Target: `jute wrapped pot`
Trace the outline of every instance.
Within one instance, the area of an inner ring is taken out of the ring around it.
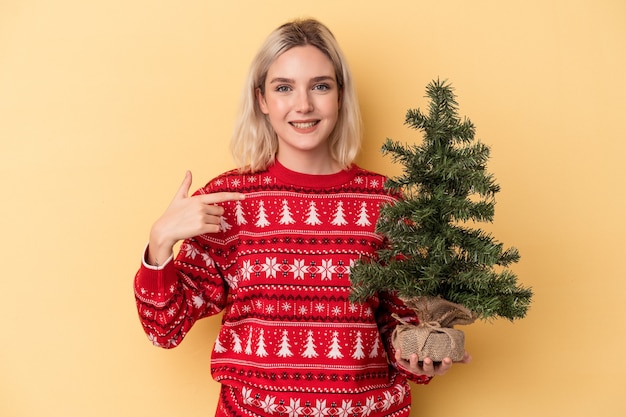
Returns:
[[[448,357],[455,361],[463,360],[465,350],[465,340],[463,332],[452,327],[457,324],[469,324],[475,321],[476,317],[471,311],[464,307],[438,297],[418,297],[403,300],[407,306],[415,311],[421,322],[417,325],[406,322],[399,317],[395,318],[401,322],[392,333],[392,342],[395,349],[401,351],[401,357],[408,360],[414,352],[420,360],[427,357],[435,362],[439,362]]]

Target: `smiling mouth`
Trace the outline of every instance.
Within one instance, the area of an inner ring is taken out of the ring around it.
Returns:
[[[315,125],[319,123],[319,121],[312,121],[310,122],[290,122],[291,125],[298,129],[306,129],[314,127]]]

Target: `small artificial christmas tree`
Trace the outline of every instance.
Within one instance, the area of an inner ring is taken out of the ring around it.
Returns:
[[[420,358],[428,357],[436,361],[449,357],[459,361],[464,352],[462,332],[452,328],[456,324],[469,324],[476,320],[500,317],[512,320],[524,317],[531,302],[532,291],[517,284],[516,275],[506,268],[520,259],[516,248],[506,249],[489,234],[471,225],[493,221],[496,194],[500,189],[486,167],[490,152],[489,147],[474,140],[475,126],[465,117],[462,121],[458,115],[456,97],[450,84],[436,80],[427,85],[427,97],[431,99],[427,116],[419,110],[407,111],[405,124],[424,133],[423,144],[409,146],[387,139],[382,149],[384,154],[391,154],[393,161],[402,163],[403,174],[386,182],[385,187],[402,194],[401,201],[382,206],[376,230],[388,239],[389,245],[379,251],[377,261],[361,259],[351,269],[352,301],[362,301],[378,291],[394,291],[410,307],[414,308],[421,322],[419,336],[406,334],[416,331],[415,326],[400,324],[394,335],[394,345],[402,350],[403,357],[408,358],[414,351]]]

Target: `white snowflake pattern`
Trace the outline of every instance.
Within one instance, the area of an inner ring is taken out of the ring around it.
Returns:
[[[321,278],[322,280],[331,279],[334,269],[332,263],[332,259],[323,259],[322,262],[322,266],[318,268],[318,269],[321,274]]]
[[[249,280],[251,275],[254,273],[254,267],[251,262],[252,261],[246,260],[243,264],[241,270],[243,280]]]
[[[393,405],[394,401],[394,397],[392,393],[388,391],[385,391],[384,396],[385,394],[385,399],[383,403],[384,404],[383,409],[383,411],[386,411]]]
[[[403,402],[406,394],[402,386],[396,385],[393,390],[388,390],[384,392],[379,397],[371,396],[366,398],[364,403],[358,403],[354,406],[352,400],[342,400],[341,405],[334,403],[328,404],[328,399],[315,399],[315,405],[311,402],[307,401],[303,407],[302,402],[302,398],[294,397],[289,398],[289,403],[283,402],[278,403],[276,397],[269,395],[262,396],[260,393],[253,393],[252,388],[243,387],[241,392],[244,404],[253,407],[263,410],[267,414],[272,415],[279,414],[290,417],[300,417],[304,415],[319,417],[335,416],[340,417],[365,417],[369,416],[373,413],[388,412],[394,404],[399,404]]]
[[[378,179],[374,179],[370,181],[370,184],[372,188],[378,188],[380,185],[380,183]]]
[[[238,274],[227,274],[225,278],[225,279],[228,284],[230,288],[235,289],[239,286],[238,285],[239,278]]]
[[[352,400],[347,401],[343,399],[342,404],[340,409],[339,407],[338,413],[338,417],[348,417],[352,412],[353,407],[352,406]]]
[[[306,264],[303,259],[294,259],[290,264],[288,260],[275,257],[267,257],[263,260],[259,259],[250,259],[244,260],[238,272],[241,281],[248,281],[253,278],[265,277],[275,279],[279,276],[286,277],[290,274],[293,274],[293,279],[299,280],[314,279],[330,280],[335,278],[345,278],[349,273],[349,267],[341,261],[335,266],[332,259],[322,259],[319,263],[313,262]]]
[[[325,305],[321,303],[319,303],[315,306],[315,310],[319,313],[323,312],[325,309]]]
[[[186,258],[195,259],[196,255],[200,254],[199,250],[193,246],[189,244],[185,244],[183,250],[185,253]]]
[[[273,314],[275,309],[273,305],[267,305],[265,308],[266,313],[271,315],[272,314]]]
[[[284,302],[281,307],[283,311],[289,311],[291,308],[291,304],[287,302]]]
[[[306,306],[300,306],[298,309],[299,313],[303,315],[304,315],[308,314],[308,310]]]
[[[207,253],[202,253],[201,256],[207,267],[212,266],[214,265],[214,261],[211,256]]]
[[[272,177],[266,176],[262,178],[264,179],[262,180],[265,185],[268,185],[272,183],[273,181]]]
[[[341,314],[342,310],[339,306],[336,306],[331,309],[333,315],[338,316]]]
[[[261,401],[260,404],[260,408],[262,408],[265,412],[269,414],[273,414],[277,408],[277,404],[275,404],[276,397],[274,397],[267,395],[265,399],[266,400]]]
[[[291,398],[289,406],[285,407],[286,412],[290,417],[293,416],[297,416],[301,414],[302,407],[300,405],[300,399],[295,399]]]
[[[167,311],[167,315],[170,317],[173,317],[176,311],[174,307],[170,307]]]
[[[157,340],[156,336],[151,333],[148,336],[148,338],[153,345],[159,348],[160,344]]]
[[[329,413],[327,411],[328,409],[326,405],[326,400],[318,400],[320,399],[316,400],[316,407],[312,409],[312,413],[314,416],[318,416],[322,417]]]
[[[366,401],[366,403],[363,408],[363,414],[367,416],[372,413],[371,412],[375,410],[376,402],[374,398],[375,397],[368,397]]]
[[[406,392],[403,386],[399,384],[398,384],[393,388],[399,393],[398,400],[399,403],[402,403],[404,400]]]
[[[254,398],[252,394],[252,389],[250,388],[243,387],[242,390],[242,394],[244,402],[244,404],[253,405],[254,401]]]
[[[280,271],[282,265],[278,263],[276,257],[272,257],[274,258],[266,258],[266,262],[263,266],[263,269],[266,273],[267,277],[276,278],[276,272]]]
[[[306,266],[305,268],[304,260],[300,259],[295,259],[291,269],[294,274],[294,278],[297,279],[304,279],[306,271]]]
[[[364,180],[363,177],[359,176],[358,176],[354,178],[354,182],[358,184],[363,184]]]
[[[239,178],[236,178],[231,181],[231,184],[234,188],[238,188],[241,184],[241,182]]]
[[[354,303],[350,303],[348,308],[351,313],[356,313],[358,311],[358,307]]]

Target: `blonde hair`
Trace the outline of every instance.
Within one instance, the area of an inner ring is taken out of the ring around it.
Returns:
[[[322,51],[332,62],[341,96],[341,103],[337,123],[329,138],[331,157],[345,169],[351,165],[358,153],[361,141],[361,117],[352,76],[346,60],[334,36],[326,26],[314,19],[299,19],[284,24],[272,32],[262,45],[251,64],[240,102],[240,112],[236,121],[230,146],[235,161],[242,171],[253,172],[263,170],[273,163],[278,147],[278,141],[275,132],[266,116],[261,110],[258,103],[256,93],[258,88],[264,95],[264,86],[269,67],[280,55],[293,47],[311,45]]]

